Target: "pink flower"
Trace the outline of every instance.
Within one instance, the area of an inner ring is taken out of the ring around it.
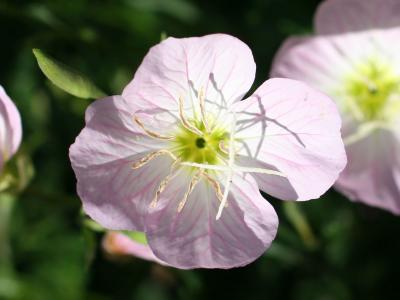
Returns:
[[[136,239],[133,239],[123,233],[115,232],[110,231],[104,236],[102,244],[104,249],[107,253],[111,255],[124,256],[134,256],[145,260],[152,261],[156,262],[163,265],[167,265],[155,256],[146,242],[140,241]]]
[[[5,164],[17,151],[19,147],[21,141],[22,135],[22,129],[20,115],[15,105],[12,101],[8,96],[2,86],[0,84],[0,170],[2,170]]]
[[[266,82],[244,101],[240,101],[250,88],[255,76],[255,64],[250,49],[238,39],[228,35],[216,34],[198,38],[167,39],[150,50],[132,80],[120,96],[113,96],[94,102],[86,111],[86,125],[70,149],[70,159],[78,181],[77,189],[86,213],[104,227],[117,230],[133,230],[145,232],[151,250],[158,259],[178,268],[229,268],[248,264],[264,253],[276,235],[278,219],[274,209],[260,194],[259,188],[275,197],[293,200],[306,200],[320,197],[336,180],[346,161],[340,133],[341,121],[335,106],[328,97],[299,82],[286,79],[274,79]]]
[[[399,154],[400,86],[400,27],[392,27],[400,24],[400,2],[396,0],[330,0],[322,3],[318,10],[315,18],[316,36],[291,38],[283,46],[277,55],[272,70],[272,76],[302,79],[312,86],[320,89],[335,99],[343,118],[343,132],[348,160],[347,168],[341,174],[335,187],[351,199],[388,210],[395,214],[400,214],[400,158]]]

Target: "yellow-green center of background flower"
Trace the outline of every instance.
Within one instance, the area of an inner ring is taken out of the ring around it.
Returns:
[[[400,95],[400,77],[395,73],[393,67],[389,64],[375,58],[367,60],[367,62],[356,66],[353,72],[345,79],[345,101],[344,105],[345,109],[354,115],[358,119],[362,121],[388,121],[396,113],[400,111],[400,102],[398,98]]]
[[[227,155],[220,149],[221,142],[227,145],[228,139],[228,135],[224,129],[215,127],[209,132],[207,132],[202,122],[192,122],[202,133],[201,136],[193,132],[182,126],[179,129],[175,136],[176,137],[173,143],[173,148],[172,152],[182,161],[206,164],[218,164],[222,158],[227,158]]]

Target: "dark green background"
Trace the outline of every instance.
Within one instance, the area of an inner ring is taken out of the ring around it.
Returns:
[[[160,41],[161,32],[177,37],[196,36],[217,32],[229,33],[243,40],[252,49],[257,65],[257,74],[255,87],[267,79],[272,58],[281,43],[288,35],[312,32],[312,17],[319,0],[251,0],[246,1],[180,0],[122,0],[94,1],[64,0],[30,1],[0,0],[0,82],[17,104],[23,118],[24,134],[23,151],[32,156],[36,176],[14,204],[9,226],[9,240],[12,251],[0,266],[0,299],[55,300],[72,299],[137,299],[141,300],[188,299],[297,299],[301,300],[360,299],[394,299],[398,294],[400,275],[400,219],[386,212],[350,202],[334,191],[329,191],[322,199],[296,205],[304,214],[314,232],[317,242],[314,246],[300,235],[281,201],[269,199],[277,211],[281,222],[277,238],[272,247],[265,255],[247,267],[225,271],[215,270],[179,271],[136,259],[108,259],[100,248],[101,235],[82,225],[80,202],[75,193],[75,180],[68,158],[68,148],[83,125],[83,113],[90,101],[74,98],[54,87],[41,73],[31,52],[31,48],[39,48],[87,75],[108,94],[118,94],[131,78],[149,48]]]

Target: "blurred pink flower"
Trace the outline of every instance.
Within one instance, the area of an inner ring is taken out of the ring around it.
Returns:
[[[284,77],[303,80],[312,86],[321,90],[335,99],[343,118],[343,137],[345,141],[348,160],[347,166],[336,184],[337,189],[351,199],[388,210],[395,214],[400,214],[400,146],[399,142],[400,98],[400,18],[400,0],[329,0],[322,3],[318,9],[315,18],[315,28],[318,35],[311,37],[297,37],[288,39],[276,56],[271,73],[273,77]]]
[[[22,129],[20,115],[15,105],[12,101],[8,96],[2,86],[0,84],[0,170],[2,170],[4,165],[17,151],[19,147],[21,141],[22,135]]]
[[[335,181],[346,162],[343,144],[340,135],[341,121],[335,106],[328,97],[299,82],[286,79],[268,80],[244,101],[240,101],[252,85],[255,75],[255,65],[251,51],[243,42],[229,35],[216,34],[198,38],[167,39],[150,50],[132,80],[120,96],[112,96],[95,102],[86,110],[86,125],[70,149],[70,159],[78,181],[77,189],[86,213],[104,227],[117,230],[132,230],[145,232],[150,248],[157,258],[177,268],[228,268],[246,265],[264,253],[276,236],[278,219],[273,207],[260,195],[259,188],[280,199],[305,200],[320,197]]]
[[[167,265],[157,258],[153,253],[147,243],[144,243],[131,238],[123,233],[110,231],[105,234],[102,244],[104,249],[107,253],[111,255],[124,256],[134,256],[145,260],[152,261],[156,262],[163,265]]]

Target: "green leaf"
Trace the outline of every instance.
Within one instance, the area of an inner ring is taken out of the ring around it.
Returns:
[[[37,60],[39,66],[42,71],[51,82],[61,89],[70,94],[79,98],[88,99],[94,99],[104,97],[105,93],[95,86],[88,78],[81,74],[80,74],[64,64],[52,58],[44,53],[39,49],[33,49],[33,53]]]

